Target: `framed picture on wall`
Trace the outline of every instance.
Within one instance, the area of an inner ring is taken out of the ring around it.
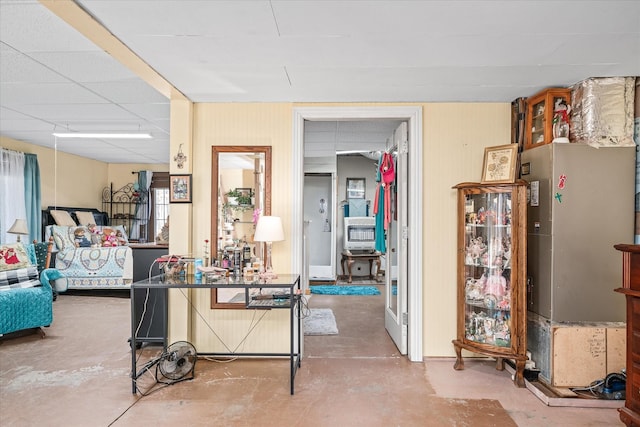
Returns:
[[[181,175],[170,175],[170,186],[169,203],[192,203],[192,174],[183,174]]]
[[[347,178],[346,185],[346,199],[365,199],[366,180],[365,178]]]

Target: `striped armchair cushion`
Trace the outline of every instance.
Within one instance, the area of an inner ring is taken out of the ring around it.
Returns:
[[[5,271],[0,271],[0,292],[16,288],[27,288],[41,286],[37,267],[32,265],[25,268]]]

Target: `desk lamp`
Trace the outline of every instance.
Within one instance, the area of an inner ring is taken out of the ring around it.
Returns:
[[[22,219],[16,219],[15,221],[9,230],[7,230],[7,233],[14,234],[18,235],[17,236],[17,242],[20,242],[20,235],[29,235],[29,232],[26,220]]]
[[[272,247],[272,242],[284,240],[284,234],[281,219],[280,217],[272,216],[261,216],[257,222],[256,229],[254,236],[254,241],[262,242],[266,242],[267,246],[267,252],[265,268],[265,272],[261,274],[261,278],[277,278],[277,275],[273,272],[271,251]]]

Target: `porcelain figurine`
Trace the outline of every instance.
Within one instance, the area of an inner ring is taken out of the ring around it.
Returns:
[[[467,249],[467,254],[474,260],[474,264],[477,264],[479,262],[482,255],[486,251],[487,247],[483,240],[481,236],[475,237],[477,238],[472,238],[469,245]]]
[[[558,98],[556,102],[553,119],[553,143],[566,143],[570,142],[569,137],[570,128],[569,121],[569,114],[571,109],[564,99]]]
[[[500,268],[494,268],[491,273],[487,279],[485,284],[484,289],[485,294],[490,294],[495,296],[499,300],[503,299],[506,292],[507,283],[506,278],[502,276]]]

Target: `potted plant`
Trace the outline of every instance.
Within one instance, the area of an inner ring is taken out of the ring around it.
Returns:
[[[247,194],[243,194],[237,197],[237,202],[241,205],[250,205],[251,203],[251,197]]]
[[[242,193],[236,189],[233,189],[226,193],[227,200],[230,205],[235,205],[239,204],[238,199],[241,195],[242,197]]]

